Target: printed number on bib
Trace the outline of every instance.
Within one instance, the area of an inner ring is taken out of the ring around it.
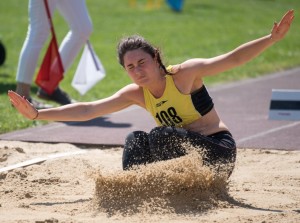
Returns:
[[[167,126],[174,126],[182,122],[182,119],[178,116],[176,111],[174,107],[171,107],[166,110],[168,111],[161,111],[158,113],[156,113],[156,117],[162,125]]]

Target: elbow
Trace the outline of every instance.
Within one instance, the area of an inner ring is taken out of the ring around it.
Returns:
[[[84,107],[79,118],[81,122],[82,121],[88,121],[97,117],[92,111],[93,110],[89,108],[89,106],[85,107]]]
[[[230,61],[231,67],[237,67],[242,65],[248,62],[250,59],[247,58],[247,55],[235,54],[233,54],[229,57],[231,58]]]
[[[81,104],[78,108],[74,115],[75,117],[76,115],[75,120],[78,121],[88,121],[96,117],[94,113],[93,114],[93,110],[90,105],[86,104]]]

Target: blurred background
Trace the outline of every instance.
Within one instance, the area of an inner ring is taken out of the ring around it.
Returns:
[[[212,57],[226,52],[247,41],[269,34],[275,21],[279,21],[286,11],[290,9],[295,9],[295,19],[290,31],[285,39],[268,50],[256,59],[245,65],[215,77],[205,78],[206,85],[212,86],[247,78],[252,78],[295,67],[300,66],[300,21],[299,17],[300,0],[184,0],[179,11],[173,8],[169,1],[157,0],[87,0],[87,5],[93,24],[94,29],[90,39],[96,53],[100,59],[106,71],[106,77],[96,85],[89,92],[82,96],[70,85],[81,55],[79,54],[71,67],[66,73],[61,85],[76,101],[87,101],[99,99],[110,95],[130,81],[123,69],[117,62],[116,46],[120,38],[128,35],[139,34],[161,49],[164,63],[169,64],[175,64],[194,57]],[[15,79],[20,50],[26,36],[28,21],[28,1],[11,0],[9,1],[0,1],[0,41],[3,45],[5,56],[0,66],[0,134],[18,129],[44,124],[47,122],[26,120],[14,111],[8,100],[7,90],[15,90],[16,83]],[[59,44],[68,30],[67,24],[56,11],[53,16],[53,22],[58,42]],[[39,64],[42,60],[48,45],[47,43],[40,55]],[[38,89],[35,85],[32,89],[33,97]]]

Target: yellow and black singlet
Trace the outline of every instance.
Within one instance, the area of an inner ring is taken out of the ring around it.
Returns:
[[[206,114],[212,109],[214,105],[212,99],[209,95],[204,85],[202,87],[191,94],[183,94],[176,88],[175,84],[171,75],[166,75],[166,86],[163,95],[159,98],[155,98],[147,88],[143,88],[144,95],[146,108],[153,116],[158,126],[170,126],[181,127],[189,124],[195,121]]]

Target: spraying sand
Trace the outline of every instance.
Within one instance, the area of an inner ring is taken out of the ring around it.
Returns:
[[[188,155],[177,159],[152,164],[128,171],[122,171],[121,164],[122,148],[87,148],[79,147],[69,144],[56,144],[34,143],[0,141],[0,168],[38,157],[66,152],[83,150],[88,151],[83,154],[51,159],[41,163],[17,169],[7,172],[0,173],[0,222],[34,222],[39,223],[70,222],[219,222],[227,223],[244,222],[300,222],[300,151],[294,151],[238,149],[237,161],[236,166],[228,181],[225,176],[215,174],[211,169],[202,165],[202,160],[200,155],[192,152]]]

